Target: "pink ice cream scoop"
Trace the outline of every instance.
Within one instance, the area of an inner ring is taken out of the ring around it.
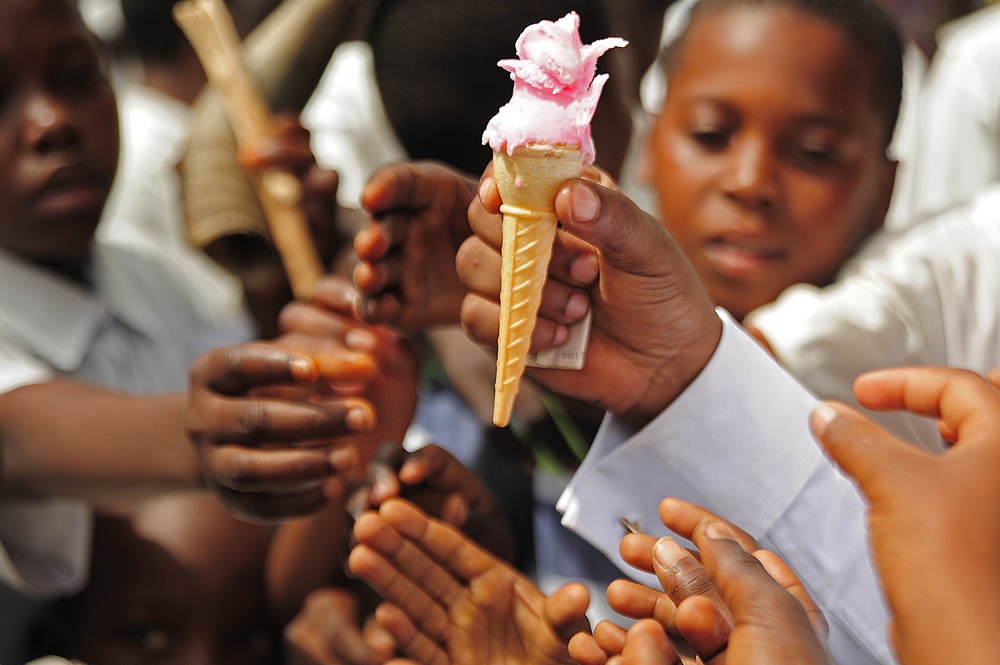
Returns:
[[[573,11],[557,21],[544,20],[526,28],[516,42],[517,58],[498,61],[499,66],[511,72],[514,83],[512,98],[489,122],[483,136],[483,144],[488,143],[494,151],[512,154],[515,148],[533,143],[546,143],[556,145],[579,146],[585,163],[592,163],[595,156],[590,124],[608,75],[595,76],[597,59],[611,48],[627,46],[627,40],[615,37],[605,38],[588,45],[583,44],[579,35],[580,16]]]

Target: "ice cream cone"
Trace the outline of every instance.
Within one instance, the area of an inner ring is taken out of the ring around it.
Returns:
[[[555,195],[565,181],[579,176],[583,166],[583,155],[578,146],[561,146],[534,143],[514,149],[513,155],[494,151],[495,176],[502,201],[503,222],[501,312],[493,421],[498,426],[506,426],[510,420],[541,298],[557,226],[554,204]]]

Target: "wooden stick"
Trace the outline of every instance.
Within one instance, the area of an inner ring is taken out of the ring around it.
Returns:
[[[174,6],[174,17],[194,48],[210,82],[219,95],[232,124],[238,144],[242,147],[255,145],[271,136],[273,123],[270,109],[247,71],[241,43],[229,12],[221,0],[185,0]],[[311,298],[316,283],[324,271],[310,234],[307,222],[299,206],[301,190],[298,180],[289,173],[275,169],[266,169],[259,173],[251,173],[250,177],[267,221],[272,240],[280,255],[293,292],[298,299]]]

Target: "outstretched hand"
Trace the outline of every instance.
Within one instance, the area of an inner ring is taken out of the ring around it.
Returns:
[[[367,481],[352,494],[347,503],[348,511],[357,516],[365,510],[376,509],[385,501],[394,497],[402,497],[419,507],[422,511],[459,529],[478,544],[506,562],[514,559],[514,540],[509,524],[501,506],[478,477],[448,451],[434,444],[425,445],[412,453],[395,444],[386,444],[377,453],[367,469]]]
[[[436,163],[390,164],[374,174],[362,191],[362,206],[370,216],[370,222],[355,235],[354,250],[360,262],[354,269],[354,282],[364,297],[363,312],[369,322],[391,324],[407,331],[421,330],[429,326],[458,323],[461,302],[466,290],[458,278],[455,268],[455,255],[461,243],[471,234],[467,210],[476,195],[476,181]]]
[[[589,401],[641,426],[671,402],[702,369],[715,350],[721,335],[721,322],[692,268],[661,225],[621,194],[589,180],[573,180],[564,185],[556,197],[556,213],[563,227],[557,238],[531,347],[537,351],[559,344],[567,338],[567,325],[586,314],[588,300],[593,312],[593,324],[584,370],[576,371],[529,369],[530,376],[557,393]],[[501,200],[489,170],[481,182],[479,200],[470,207],[469,218],[476,235],[463,244],[456,263],[460,276],[472,291],[462,303],[462,321],[467,333],[478,342],[495,348],[498,332],[502,232],[497,214]]]
[[[637,568],[657,575],[662,592],[627,580],[614,581],[608,588],[609,605],[618,613],[638,619],[652,619],[664,634],[684,638],[685,646],[676,650],[685,655],[689,649],[705,663],[729,663],[758,662],[739,658],[799,654],[787,662],[828,663],[822,645],[829,631],[824,616],[791,569],[773,553],[759,549],[753,537],[703,508],[677,499],[667,498],[660,505],[661,520],[674,532],[695,543],[700,550],[691,553],[671,537],[657,539],[643,534],[629,534],[621,543],[622,558]],[[608,656],[623,654],[629,639],[624,629],[604,621],[595,628],[594,637],[576,636],[570,650],[585,665],[602,664]],[[642,640],[652,639],[650,627],[644,628]],[[745,601],[758,595],[757,604]]]
[[[566,645],[572,634],[589,628],[585,616],[590,597],[582,585],[572,584],[547,597],[523,575],[476,545],[456,529],[430,517],[405,500],[394,499],[384,502],[377,512],[364,513],[356,522],[354,532],[358,543],[349,556],[350,569],[388,601],[375,612],[380,623],[392,633],[398,645],[417,662],[440,664],[448,663],[478,665],[572,663]]]
[[[385,330],[369,328],[333,311],[351,301],[341,283],[332,278],[318,284],[316,304],[294,303],[281,319],[290,331],[272,342],[257,342],[216,349],[202,356],[193,364],[184,425],[195,446],[204,476],[233,513],[248,519],[267,521],[312,513],[331,500],[343,498],[346,483],[361,473],[379,443],[402,436],[416,406],[416,357],[403,339]]]
[[[955,445],[941,456],[903,442],[844,405],[825,402],[813,412],[811,423],[814,433],[834,460],[856,480],[870,502],[870,536],[875,559],[892,613],[892,635],[900,658],[908,664],[948,662],[1000,662],[1000,645],[995,638],[1000,627],[1000,502],[1000,391],[980,376],[964,370],[925,367],[887,370],[861,375],[853,387],[859,404],[873,410],[901,410],[938,419],[943,433]]]

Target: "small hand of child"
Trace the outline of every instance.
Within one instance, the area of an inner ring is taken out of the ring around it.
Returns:
[[[416,399],[416,361],[407,343],[385,331],[372,331],[332,309],[351,300],[342,283],[330,278],[317,285],[317,304],[294,303],[282,320],[289,332],[272,342],[244,344],[208,352],[193,365],[186,415],[186,428],[197,450],[204,475],[234,513],[250,518],[267,520],[311,513],[333,498],[342,498],[345,475],[357,477],[384,437],[401,437],[411,419]],[[389,414],[384,423],[375,423],[379,412]]]
[[[363,622],[357,596],[353,589],[336,586],[325,586],[315,590],[308,595],[299,614],[285,627],[284,634],[286,646],[286,665],[324,665],[330,663],[345,665],[366,665],[385,662],[395,655],[395,644],[391,636],[370,616]]]
[[[653,620],[635,633],[601,624],[594,634],[597,645],[609,656],[628,653],[631,640],[636,639],[648,650],[653,643],[665,644],[667,634],[681,635],[702,662],[750,663],[755,662],[831,663],[823,646],[827,626],[819,609],[803,589],[800,581],[778,557],[767,551],[756,549],[756,543],[745,533],[701,508],[669,498],[660,510],[700,548],[697,553],[688,552],[670,537],[658,539],[642,535],[628,535],[622,544],[622,554],[639,567],[654,572],[665,592],[657,592],[632,582],[617,581],[608,591],[608,599],[615,610],[632,617]],[[595,647],[579,635],[570,648],[593,654]]]
[[[385,441],[402,441],[415,413],[419,378],[419,359],[409,339],[384,326],[371,326],[361,322],[357,314],[361,306],[359,293],[345,278],[327,275],[317,283],[310,303],[292,302],[283,309],[278,325],[287,333],[301,333],[310,337],[326,339],[340,347],[370,357],[378,369],[355,391],[373,406],[378,426],[369,430],[365,438],[354,443],[359,455],[356,461],[359,468],[365,467]],[[340,394],[346,394],[346,381],[331,377]]]
[[[559,343],[567,337],[565,322],[584,315],[588,299],[594,315],[585,368],[580,371],[530,370],[531,376],[557,393],[589,401],[642,425],[668,405],[704,367],[721,337],[721,323],[691,266],[661,226],[621,194],[588,180],[573,180],[563,186],[556,198],[556,213],[565,230],[557,235],[538,321],[533,338],[533,351]],[[495,346],[498,335],[501,232],[495,216],[501,204],[495,182],[487,173],[481,183],[479,200],[471,206],[469,218],[476,236],[465,242],[456,263],[460,276],[473,292],[463,302],[461,318],[467,334],[482,344]]]
[[[458,665],[486,665],[516,662],[572,664],[566,645],[572,635],[587,628],[585,613],[590,599],[584,586],[571,583],[548,598],[522,574],[477,546],[454,527],[429,517],[404,499],[392,499],[383,503],[377,512],[366,512],[357,520],[353,532],[359,544],[350,552],[349,568],[387,601],[376,610],[376,618],[393,636],[399,646],[413,658],[421,662],[449,662]]]
[[[869,500],[870,537],[876,562],[892,612],[892,636],[901,659],[908,663],[959,662],[1000,662],[1000,646],[995,638],[1000,625],[1000,577],[996,563],[1000,557],[1000,407],[1000,391],[980,376],[964,370],[925,367],[885,370],[861,375],[853,386],[859,404],[873,410],[903,410],[937,419],[954,444],[945,454],[935,455],[899,440],[844,405],[825,403],[815,410],[810,421],[814,432],[832,458],[856,481]]]
[[[430,444],[410,453],[397,444],[385,444],[369,466],[368,474],[369,482],[352,495],[347,504],[348,510],[356,516],[369,509],[376,509],[389,498],[402,497],[413,503],[426,513],[460,529],[474,541],[505,561],[513,561],[514,546],[509,524],[502,508],[478,477],[447,451],[436,445]]]
[[[270,138],[258,145],[243,150],[239,156],[241,164],[250,171],[262,171],[266,169],[278,169],[295,175],[301,185],[299,205],[309,224],[311,235],[321,260],[328,267],[334,264],[339,255],[350,247],[343,233],[338,230],[338,218],[347,213],[336,204],[339,179],[337,172],[320,168],[311,149],[309,132],[301,124],[297,115],[288,113],[280,113],[274,115],[274,132]]]
[[[362,206],[371,216],[369,223],[355,236],[354,249],[360,263],[354,269],[354,282],[365,297],[364,312],[368,321],[395,325],[406,331],[421,330],[429,326],[457,323],[462,299],[466,291],[455,270],[455,256],[461,243],[471,234],[467,216],[468,207],[475,197],[476,183],[471,179],[437,164],[394,164],[379,170],[368,182],[362,194]]]
[[[301,398],[302,388],[311,388],[319,378],[319,364],[310,354],[260,342],[212,350],[193,363],[185,417],[185,427],[197,453],[205,479],[234,514],[252,520],[271,520],[310,513],[342,493],[343,487],[336,473],[334,454],[323,443],[343,436],[367,431],[375,424],[371,406],[359,398],[313,401]],[[267,394],[270,389],[298,389],[293,399]]]

